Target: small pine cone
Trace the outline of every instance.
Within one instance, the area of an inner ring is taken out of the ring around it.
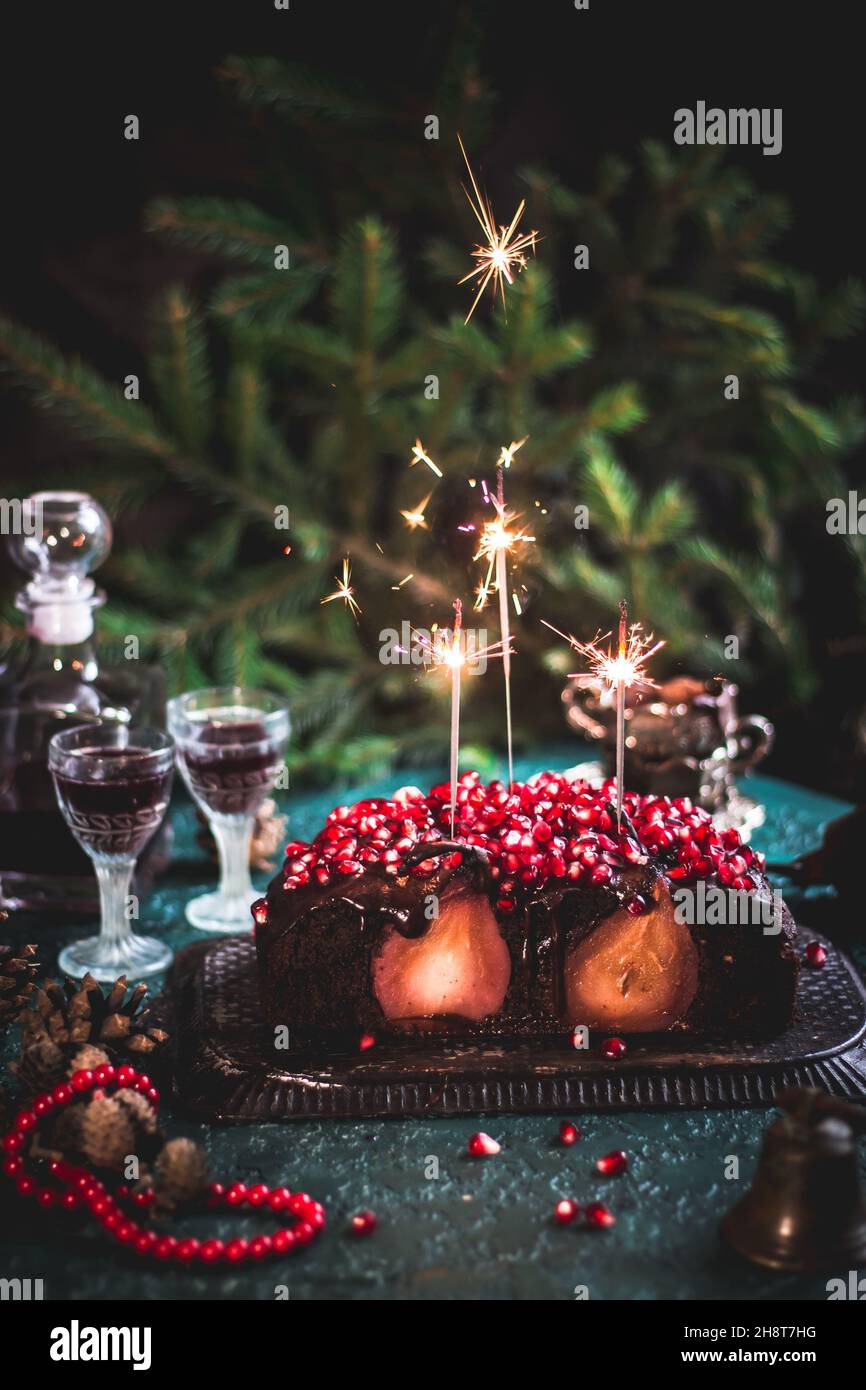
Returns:
[[[165,1144],[156,1161],[156,1178],[157,1204],[161,1210],[174,1210],[177,1206],[190,1203],[203,1195],[208,1182],[208,1166],[204,1151],[193,1141],[186,1138],[175,1138]]]
[[[256,813],[250,847],[250,861],[252,869],[267,870],[273,868],[273,861],[279,850],[286,834],[287,817],[277,813],[277,803],[272,799],[266,799]]]
[[[4,1031],[20,1018],[29,1002],[34,988],[33,982],[38,970],[35,960],[37,947],[31,944],[16,948],[6,945],[0,946],[0,1031]]]
[[[35,1093],[45,1091],[67,1079],[67,1058],[62,1048],[46,1036],[23,1045],[18,1061],[10,1064],[10,1068],[28,1090]]]
[[[90,1161],[98,1167],[122,1171],[128,1155],[136,1153],[136,1128],[131,1117],[116,1098],[96,1093],[83,1110],[79,1148]]]
[[[139,1131],[143,1134],[149,1136],[155,1135],[157,1131],[157,1125],[156,1114],[151,1102],[138,1092],[128,1088],[123,1088],[115,1093],[115,1099],[124,1109]]]
[[[110,1057],[104,1050],[89,1043],[86,1043],[77,1049],[68,1064],[67,1075],[72,1076],[77,1070],[88,1070],[92,1071],[99,1067],[110,1063]]]
[[[85,1151],[84,1130],[85,1116],[91,1102],[85,1098],[72,1104],[57,1110],[48,1117],[44,1137],[41,1127],[39,1133],[40,1143],[51,1149],[60,1151],[65,1155],[81,1154]]]

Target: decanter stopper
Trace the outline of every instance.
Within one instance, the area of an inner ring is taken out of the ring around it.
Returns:
[[[47,491],[33,494],[27,501],[25,509],[29,525],[10,539],[10,552],[16,564],[33,576],[17,597],[16,605],[26,613],[29,635],[48,645],[82,643],[91,636],[94,627],[93,610],[105,601],[105,594],[96,587],[88,573],[104,561],[111,549],[112,531],[110,519],[101,505],[86,493]]]

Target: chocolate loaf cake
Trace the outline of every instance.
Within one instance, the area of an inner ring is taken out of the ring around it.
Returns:
[[[785,1029],[793,1014],[797,969],[794,921],[765,879],[763,858],[687,800],[626,794],[619,829],[608,783],[600,788],[554,773],[542,773],[511,789],[469,772],[460,779],[454,837],[450,837],[450,786],[399,789],[391,798],[335,808],[312,843],[294,841],[287,846],[285,866],[253,908],[262,1006],[267,1020],[305,1034],[369,1030],[379,1035],[413,1030],[452,1036],[561,1035],[578,1026],[625,1034],[678,1030],[720,1037],[771,1036]]]

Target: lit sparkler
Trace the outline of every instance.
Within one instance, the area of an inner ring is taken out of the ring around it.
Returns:
[[[319,601],[322,605],[338,599],[344,601],[357,621],[357,616],[361,611],[359,606],[354,597],[354,591],[350,584],[351,573],[350,562],[348,558],[344,558],[343,562],[342,581],[339,576],[334,576],[338,587],[334,592],[324,597]]]
[[[425,516],[426,507],[433,493],[428,493],[426,497],[413,509],[401,509],[400,514],[405,520],[409,528],[413,530],[419,528],[427,529],[427,524]]]
[[[478,287],[476,295],[465,321],[469,321],[485,289],[491,282],[494,298],[498,291],[505,306],[505,283],[513,284],[514,278],[526,265],[525,251],[531,247],[534,252],[538,232],[534,231],[527,234],[516,231],[525,208],[525,199],[521,201],[509,225],[496,226],[491,202],[480,190],[459,134],[458,139],[470,179],[472,191],[464,186],[464,191],[484,234],[484,241],[476,246],[471,253],[476,265],[459,283],[477,279]]]
[[[513,782],[513,760],[510,670],[510,622],[508,602],[507,558],[517,545],[532,543],[536,539],[525,528],[513,529],[520,516],[509,511],[504,502],[503,461],[510,449],[512,457],[525,440],[502,449],[497,466],[497,497],[490,497],[496,513],[495,520],[484,524],[478,549],[474,557],[487,559],[488,565],[486,576],[476,591],[475,610],[481,610],[486,606],[494,579],[499,601],[500,626],[503,645],[503,669],[505,685],[507,749],[508,753],[509,787]]]
[[[644,635],[641,623],[628,625],[627,605],[623,599],[620,604],[620,618],[616,648],[609,646],[605,652],[599,644],[612,634],[599,635],[590,643],[582,643],[543,620],[544,625],[561,637],[589,661],[589,672],[572,676],[582,686],[595,686],[616,702],[616,803],[618,828],[621,823],[624,784],[625,718],[625,691],[631,688],[642,694],[658,687],[646,670],[649,659],[666,644],[663,640],[653,643],[653,634]]]
[[[420,461],[427,465],[437,478],[442,478],[443,474],[441,470],[435,462],[429,455],[422,444],[420,438],[416,438],[415,444],[411,450],[413,456],[410,460],[409,467],[413,466]]]
[[[413,639],[424,651],[427,663],[435,669],[445,669],[449,671],[451,682],[450,771],[451,802],[450,807],[450,835],[454,837],[459,756],[459,726],[462,670],[469,660],[476,663],[490,659],[507,658],[507,645],[500,641],[489,645],[473,646],[467,651],[462,632],[462,602],[457,598],[454,603],[455,618],[452,632],[437,630],[432,636],[419,632],[412,632]]]

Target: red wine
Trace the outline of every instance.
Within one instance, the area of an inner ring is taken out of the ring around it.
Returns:
[[[135,858],[162,821],[168,804],[172,778],[172,768],[161,771],[138,771],[133,760],[128,767],[115,770],[110,765],[115,760],[148,759],[150,750],[133,746],[123,748],[97,747],[82,747],[74,756],[83,759],[97,758],[107,765],[92,776],[76,778],[59,771],[54,774],[58,797],[69,827],[81,846],[96,856],[119,856]]]
[[[191,793],[204,808],[215,814],[252,816],[272,788],[282,762],[285,741],[270,738],[263,723],[253,717],[233,719],[231,710],[211,710],[202,719],[201,730],[194,741],[178,740],[178,757]]]

